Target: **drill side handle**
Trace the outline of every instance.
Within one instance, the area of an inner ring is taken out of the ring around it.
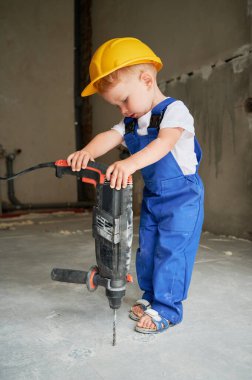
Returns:
[[[109,282],[109,280],[100,276],[98,272],[98,268],[97,266],[93,266],[89,269],[88,273],[87,271],[83,271],[68,269],[54,268],[51,273],[51,279],[55,281],[70,283],[81,284],[86,284],[88,290],[91,292],[95,291],[99,285],[103,286],[107,289]]]
[[[66,269],[54,268],[51,273],[51,276],[52,280],[57,281],[71,283],[82,284],[86,284],[88,272],[84,271],[74,270],[70,269]]]

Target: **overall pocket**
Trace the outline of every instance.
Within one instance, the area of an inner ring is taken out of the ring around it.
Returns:
[[[198,216],[200,205],[200,188],[196,184],[188,182],[185,177],[178,177],[176,178],[162,181],[162,209],[162,217],[161,222],[163,228],[172,231],[191,232],[194,230],[195,226]]]

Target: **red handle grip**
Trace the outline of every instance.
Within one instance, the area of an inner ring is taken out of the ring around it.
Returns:
[[[105,176],[106,168],[105,166],[97,163],[91,162],[89,162],[87,167],[84,169],[79,170],[81,171],[73,171],[71,167],[72,166],[69,166],[66,160],[58,160],[55,162],[56,170],[56,175],[61,178],[63,174],[68,174],[75,175],[80,178],[81,178],[82,182],[91,184],[95,186],[96,188],[97,184],[104,184],[105,180]]]

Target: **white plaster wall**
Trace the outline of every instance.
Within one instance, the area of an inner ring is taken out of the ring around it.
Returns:
[[[73,151],[75,143],[74,129],[73,84],[73,0],[40,0],[10,0],[0,2],[0,48],[1,52],[0,71],[0,111],[1,115],[0,128],[0,143],[9,153],[19,147],[22,151],[15,161],[15,172],[41,162],[54,161],[60,158],[65,158],[68,153]],[[36,202],[59,202],[76,200],[76,187],[75,178],[65,177],[62,181],[55,178],[53,169],[44,169],[19,178],[15,181],[16,195],[20,201],[25,203]],[[0,160],[0,170],[1,176],[5,174],[4,160]],[[6,201],[6,185],[2,183],[2,197]]]

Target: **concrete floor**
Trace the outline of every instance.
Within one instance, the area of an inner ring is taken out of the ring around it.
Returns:
[[[126,296],[120,309],[117,314],[117,345],[112,347],[112,330],[113,312],[109,307],[103,288],[99,288],[93,293],[89,293],[85,286],[52,282],[50,276],[52,267],[61,267],[87,270],[95,261],[94,242],[91,232],[91,216],[87,213],[56,213],[52,214],[32,214],[16,218],[0,219],[0,351],[0,380],[38,379],[45,380],[119,380],[137,379],[142,380],[164,379],[175,380],[243,380],[252,378],[251,282],[252,242],[231,237],[224,237],[203,233],[200,248],[197,258],[188,300],[184,302],[184,322],[162,334],[149,336],[134,332],[134,322],[127,317],[128,311],[134,300],[141,296],[136,279],[134,266],[135,258],[133,253],[131,271],[135,280],[134,285],[128,285]],[[138,238],[137,231],[138,219],[135,219],[135,231],[133,247],[135,253]]]

